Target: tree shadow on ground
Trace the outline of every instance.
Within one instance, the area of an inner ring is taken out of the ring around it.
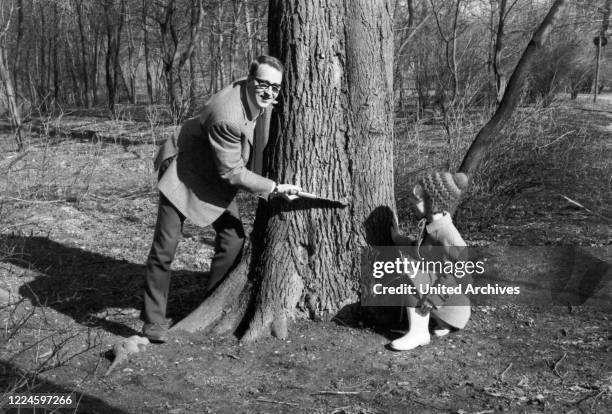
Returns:
[[[48,307],[69,316],[82,325],[101,328],[115,335],[130,336],[138,333],[132,326],[135,319],[134,310],[140,311],[142,304],[142,295],[145,269],[144,264],[137,264],[62,244],[44,237],[16,235],[0,235],[0,244],[4,251],[12,252],[9,257],[3,258],[5,262],[40,273],[35,279],[20,286],[19,291],[20,295],[27,298],[36,306]],[[203,298],[208,273],[180,270],[173,271],[168,304],[168,316],[176,320],[187,314],[199,304]]]
[[[111,406],[104,401],[96,397],[37,378],[35,375],[4,361],[0,361],[0,389],[6,390],[4,394],[0,394],[0,411],[4,413],[25,413],[44,412],[89,413],[120,414],[127,413],[127,411]],[[47,408],[37,407],[36,409],[23,407],[9,406],[9,395],[24,394],[32,394],[32,393],[40,395],[47,394],[72,394],[72,398],[79,403],[75,406],[62,408]],[[14,386],[20,383],[24,385],[20,388],[13,390]]]

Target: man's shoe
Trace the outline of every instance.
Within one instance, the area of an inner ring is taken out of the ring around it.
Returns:
[[[162,343],[167,342],[169,337],[168,332],[168,324],[150,323],[145,323],[143,327],[143,333],[151,342],[156,343]]]

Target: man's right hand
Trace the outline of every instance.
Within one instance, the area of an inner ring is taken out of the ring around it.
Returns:
[[[289,184],[277,184],[275,191],[276,195],[282,196],[285,200],[290,201],[294,200],[294,199],[298,198],[298,192],[302,191],[301,187],[295,185]]]

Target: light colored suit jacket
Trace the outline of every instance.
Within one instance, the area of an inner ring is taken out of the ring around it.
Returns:
[[[158,188],[172,203],[179,211],[197,225],[207,226],[217,219],[231,203],[239,189],[266,197],[273,191],[275,182],[252,171],[249,163],[254,152],[261,158],[261,149],[254,150],[254,131],[257,119],[251,112],[246,96],[246,79],[235,82],[211,97],[198,117],[187,120],[176,134],[161,147],[156,157],[155,164],[156,170],[165,159],[176,155],[159,181]],[[260,116],[259,122],[269,121],[269,116]],[[258,139],[264,146],[268,136]],[[265,126],[257,130],[266,130]]]

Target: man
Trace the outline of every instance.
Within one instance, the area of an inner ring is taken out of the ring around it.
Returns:
[[[279,184],[248,169],[249,162],[253,157],[254,130],[257,120],[267,107],[271,106],[279,92],[283,74],[283,65],[275,58],[263,55],[252,61],[248,78],[235,82],[211,97],[198,117],[187,120],[181,128],[179,134],[166,142],[157,154],[156,165],[160,167],[158,187],[160,191],[159,209],[152,247],[146,265],[146,277],[142,318],[144,322],[143,333],[153,342],[165,342],[168,338],[168,323],[166,317],[166,309],[170,280],[170,266],[175,254],[184,220],[188,218],[197,225],[204,226],[212,224],[216,232],[215,249],[210,268],[208,290],[213,289],[227,274],[239,260],[245,236],[235,198],[237,191],[241,189],[265,197],[277,194],[289,199],[294,198],[301,189],[297,186],[289,184]]]

